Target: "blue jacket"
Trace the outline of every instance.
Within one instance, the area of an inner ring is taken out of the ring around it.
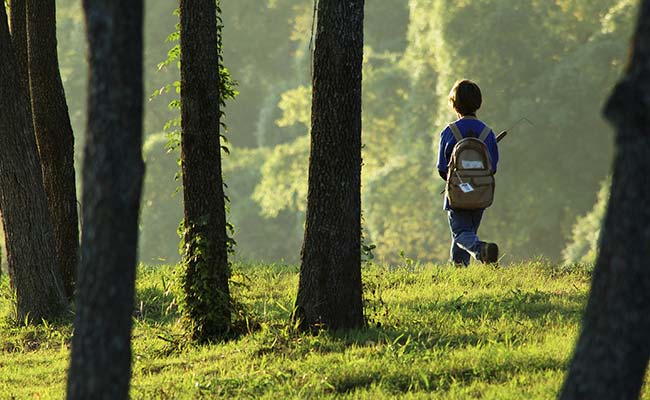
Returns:
[[[437,168],[442,176],[446,177],[448,172],[448,165],[456,140],[448,125],[441,133],[440,138],[439,150]],[[475,117],[465,116],[455,122],[464,138],[468,131],[472,131],[478,134],[483,130],[486,124]],[[491,160],[493,171],[496,174],[499,156],[495,133],[491,130],[485,141]],[[450,210],[446,196],[445,195],[444,209]]]

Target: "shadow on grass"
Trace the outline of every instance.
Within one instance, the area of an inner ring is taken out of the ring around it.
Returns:
[[[552,299],[558,295],[538,291],[524,292],[516,290],[505,296],[483,296],[467,298],[463,295],[453,300],[424,303],[413,301],[405,301],[385,306],[382,319],[387,322],[371,322],[366,329],[346,332],[331,332],[332,337],[342,341],[349,345],[363,345],[369,342],[387,341],[400,343],[417,338],[428,348],[437,347],[459,347],[489,342],[491,338],[476,332],[474,324],[496,322],[505,319],[513,321],[514,330],[519,333],[541,326],[542,322],[561,318],[566,324],[580,323],[586,298],[585,294],[561,294],[561,304],[554,304]],[[432,323],[439,323],[452,320],[466,328],[467,334],[446,335]],[[404,320],[403,316],[392,315],[391,307],[403,309],[416,310],[412,320]],[[427,319],[430,314],[445,315],[444,321]],[[423,336],[428,339],[422,341]]]
[[[579,321],[581,316],[586,299],[586,295],[577,293],[557,295],[537,290],[530,292],[524,292],[520,290],[512,290],[509,295],[499,297],[491,296],[482,296],[471,298],[462,295],[453,300],[423,304],[412,301],[399,303],[400,306],[414,309],[420,312],[441,311],[452,314],[456,313],[464,318],[471,319],[483,318],[496,319],[503,317],[525,319],[533,321],[551,315],[562,316],[573,321]],[[561,299],[563,305],[553,304],[553,298]]]
[[[557,371],[565,369],[567,365],[565,361],[550,357],[538,357],[529,359],[521,358],[508,359],[501,363],[486,362],[471,366],[461,366],[421,371],[417,374],[409,370],[393,370],[386,372],[377,370],[371,371],[356,371],[351,374],[335,374],[329,378],[330,388],[326,391],[331,393],[346,394],[353,393],[358,390],[366,389],[374,385],[381,385],[393,394],[403,394],[418,391],[422,392],[447,391],[453,386],[469,386],[474,382],[493,384],[502,384],[512,380],[518,374],[530,375],[547,371]]]

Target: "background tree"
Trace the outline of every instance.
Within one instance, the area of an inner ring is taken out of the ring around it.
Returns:
[[[60,73],[57,51],[55,0],[27,0],[28,52],[30,92],[34,129],[38,146],[49,211],[52,221],[58,262],[67,296],[71,298],[73,294],[79,244],[79,237],[74,162],[74,139]]]
[[[217,8],[214,0],[180,0],[181,98],[181,160],[184,201],[184,260],[185,268],[183,285],[185,294],[186,311],[194,339],[201,341],[220,338],[230,330],[231,315],[230,310],[228,244],[221,163],[219,91],[220,87],[217,18]]]
[[[81,248],[81,259],[77,289],[77,308],[67,391],[69,399],[127,399],[131,372],[131,354],[130,341],[134,303],[134,290],[138,228],[138,214],[144,167],[142,159],[142,113],[143,109],[142,54],[143,36],[142,32],[143,2],[136,0],[85,0],[83,4],[86,17],[90,72],[88,106],[88,116],[83,173],[83,190],[82,213],[84,221]]]
[[[339,1],[333,0],[319,0],[318,5],[318,21],[315,41],[313,82],[311,148],[309,164],[309,183],[307,212],[296,315],[303,327],[321,324],[333,329],[357,328],[364,324],[362,301],[360,254],[361,216],[361,110],[364,0]]]
[[[18,321],[30,320],[39,322],[43,319],[49,320],[61,315],[67,305],[64,294],[60,272],[57,265],[52,228],[47,209],[47,205],[36,144],[26,96],[19,83],[20,78],[8,28],[5,8],[0,6],[0,57],[3,61],[0,65],[0,107],[3,111],[0,120],[0,206],[7,250],[8,267],[12,286],[16,294]]]
[[[606,214],[601,243],[582,329],[560,399],[633,399],[639,397],[650,354],[650,343],[647,333],[650,329],[650,271],[647,264],[650,257],[650,210],[645,206],[650,198],[650,186],[640,183],[640,177],[650,176],[650,131],[650,41],[650,1],[644,0],[641,4],[636,30],[631,45],[631,57],[624,77],[615,88],[605,108],[604,114],[616,129],[616,152],[610,199]]]

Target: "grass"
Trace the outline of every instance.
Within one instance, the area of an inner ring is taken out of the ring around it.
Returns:
[[[299,334],[288,323],[298,284],[297,267],[277,265],[239,265],[232,289],[258,325],[257,329],[230,342],[197,347],[184,343],[179,333],[177,309],[174,300],[174,267],[140,267],[137,284],[138,300],[134,315],[132,399],[188,399],[224,397],[232,398],[342,398],[369,399],[401,397],[405,398],[484,399],[554,398],[559,390],[577,332],[590,281],[589,272],[581,268],[563,269],[537,262],[499,268],[479,266],[463,269],[441,266],[411,264],[400,268],[372,266],[364,269],[366,312],[370,321],[367,329],[343,333]],[[0,398],[35,399],[63,399],[72,328],[69,324],[17,328],[8,320],[0,328]],[[6,282],[3,282],[0,312],[8,313],[11,306]]]

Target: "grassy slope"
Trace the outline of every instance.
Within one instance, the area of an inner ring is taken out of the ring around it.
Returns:
[[[533,263],[497,269],[479,266],[463,269],[435,266],[412,266],[394,270],[372,266],[364,271],[369,316],[373,321],[370,329],[341,335],[322,333],[316,336],[296,334],[286,323],[299,281],[296,268],[283,266],[243,266],[245,277],[238,276],[237,294],[257,315],[261,328],[228,343],[195,348],[177,345],[176,309],[173,301],[172,268],[141,269],[138,280],[138,308],[135,321],[132,398],[213,398],[217,395],[246,398],[317,398],[328,397],[373,398],[402,396],[406,398],[553,398],[559,388],[577,331],[590,277],[582,271],[561,271],[546,265]],[[0,329],[0,398],[64,398],[70,326],[15,329],[7,322]],[[8,312],[10,306],[4,281],[5,298],[0,301],[0,311]]]

